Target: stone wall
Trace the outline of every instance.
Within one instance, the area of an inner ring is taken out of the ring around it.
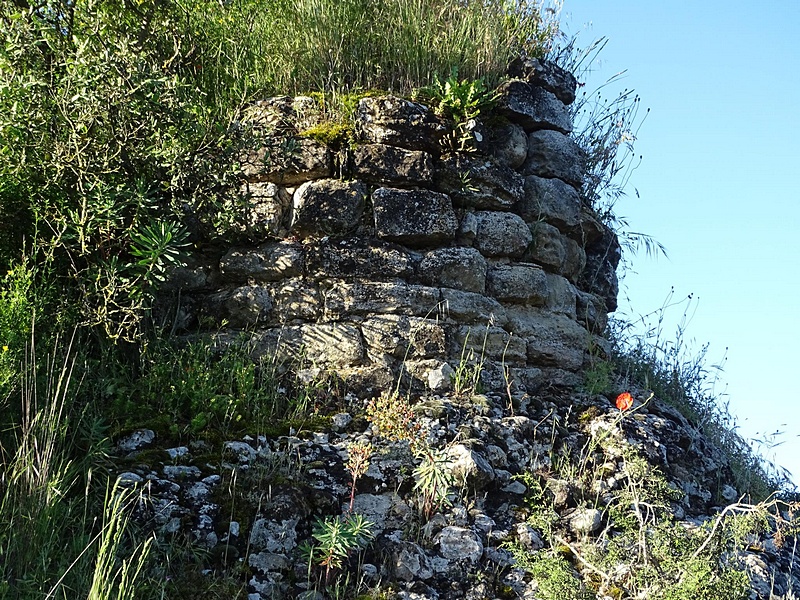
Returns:
[[[191,267],[175,273],[166,291],[180,291],[178,304],[163,312],[177,316],[176,330],[213,332],[224,343],[243,330],[252,334],[254,353],[272,355],[321,369],[332,369],[353,382],[382,387],[410,375],[412,384],[440,392],[450,387],[453,370],[464,360],[482,361],[486,384],[503,383],[508,375],[519,388],[531,390],[544,383],[574,383],[605,326],[608,312],[616,309],[618,246],[615,234],[595,219],[581,195],[585,157],[571,135],[569,106],[575,96],[575,78],[556,67],[531,60],[514,66],[515,79],[502,84],[494,112],[459,128],[424,105],[391,96],[362,98],[356,113],[357,145],[334,149],[302,133],[322,120],[318,105],[309,97],[266,99],[249,108],[241,124],[255,142],[242,157],[243,188],[238,203],[242,238],[251,242],[221,249],[211,260],[197,255]]]

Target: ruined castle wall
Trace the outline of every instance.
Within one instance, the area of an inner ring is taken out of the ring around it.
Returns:
[[[242,157],[243,186],[235,210],[240,210],[244,242],[225,248],[210,262],[198,256],[194,265],[175,274],[167,289],[180,292],[178,330],[213,332],[223,342],[246,330],[252,337],[254,353],[273,355],[322,369],[335,369],[342,377],[374,385],[389,385],[404,372],[418,387],[442,391],[452,386],[452,373],[464,360],[483,361],[483,377],[501,384],[508,377],[527,390],[545,383],[574,383],[611,311],[616,309],[618,246],[615,234],[595,218],[581,196],[585,156],[571,136],[570,104],[575,98],[575,79],[556,67],[533,61],[518,67],[518,78],[502,84],[494,111],[459,128],[424,105],[388,95],[361,99],[356,114],[357,145],[334,149],[301,132],[319,122],[319,111],[311,97],[271,98],[251,106],[242,122],[257,142]]]

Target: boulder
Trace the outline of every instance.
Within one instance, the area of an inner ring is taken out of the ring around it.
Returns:
[[[374,191],[372,197],[376,234],[381,239],[400,243],[412,247],[432,246],[446,243],[454,238],[458,224],[450,197],[444,194],[423,190],[403,190],[383,187]]]
[[[292,242],[283,241],[264,245],[254,249],[238,248],[231,248],[220,260],[220,272],[224,279],[231,281],[244,281],[253,280],[259,282],[275,281],[300,275],[303,270],[303,263],[304,259],[302,246]]]
[[[524,128],[526,132],[543,129],[552,129],[568,135],[572,130],[572,121],[567,107],[555,94],[539,86],[533,86],[523,80],[510,80],[501,84],[497,90],[498,98],[498,111],[512,121],[518,124]]]
[[[300,237],[341,236],[354,230],[357,226],[364,210],[367,191],[365,185],[357,181],[343,181],[336,179],[324,179],[305,183],[296,190],[293,197],[293,210],[291,226],[291,232]]]
[[[364,144],[355,149],[352,153],[352,170],[353,176],[364,181],[393,184],[423,184],[432,182],[433,176],[433,162],[430,154],[424,151],[412,150],[381,144]]]
[[[502,302],[518,303],[536,305],[544,305],[547,300],[549,293],[547,278],[545,272],[536,264],[522,264],[500,265],[494,266],[489,270],[487,280],[487,290],[490,295]]]
[[[442,158],[437,165],[435,176],[436,190],[449,194],[456,205],[491,210],[508,210],[524,196],[524,178],[512,169],[496,162],[491,158],[455,153]]]
[[[558,178],[579,190],[583,183],[586,158],[584,152],[573,139],[562,133],[554,130],[541,130],[530,133],[528,140],[528,152],[526,160],[522,167],[522,175],[534,175],[547,178]]]
[[[530,175],[525,178],[523,197],[517,205],[516,210],[529,223],[544,221],[557,227],[564,232],[572,231],[581,223],[581,200],[577,191],[574,187],[559,179],[539,177],[535,175]]]
[[[438,285],[455,289],[480,293],[484,293],[486,282],[487,264],[485,258],[475,248],[454,247],[432,250],[424,255],[419,265],[419,277],[422,282],[429,285]]]
[[[474,244],[483,255],[489,257],[502,257],[519,258],[524,254],[532,240],[532,235],[528,226],[519,215],[507,212],[482,211],[474,213],[476,231]]]
[[[356,114],[356,126],[362,137],[368,142],[397,146],[411,150],[422,150],[437,155],[441,152],[441,142],[449,131],[447,123],[438,117],[427,107],[421,104],[392,96],[370,97],[360,99]]]

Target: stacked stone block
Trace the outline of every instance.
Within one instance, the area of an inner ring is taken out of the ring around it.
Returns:
[[[311,123],[311,98],[273,98],[251,106],[244,122],[261,135],[262,144],[242,156],[247,229],[255,243],[227,248],[218,260],[176,274],[171,287],[181,289],[180,325],[188,331],[207,329],[225,341],[244,330],[255,339],[255,351],[334,370],[347,379],[386,386],[403,373],[412,375],[413,383],[439,391],[448,387],[447,373],[466,357],[483,362],[486,378],[511,377],[518,386],[574,382],[616,304],[619,245],[613,232],[595,218],[581,196],[585,156],[571,136],[572,125],[568,105],[574,98],[574,78],[552,65],[533,60],[514,66],[517,77],[499,87],[499,105],[473,131],[481,151],[455,152],[447,144],[454,126],[424,105],[391,96],[362,98],[357,110],[358,145],[337,151],[301,134]]]

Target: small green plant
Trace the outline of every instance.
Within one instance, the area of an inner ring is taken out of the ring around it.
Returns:
[[[469,345],[470,331],[467,331],[463,345],[458,365],[454,369],[451,377],[454,393],[459,396],[466,396],[480,392],[480,380],[483,369],[486,345],[488,340],[489,325],[487,325],[482,345],[480,358],[476,359],[475,352]]]
[[[373,524],[361,515],[349,512],[346,516],[327,517],[323,519],[317,518],[312,531],[313,544],[307,542],[301,547],[301,551],[308,560],[309,568],[309,574],[313,565],[324,567],[324,581],[326,585],[330,583],[333,573],[341,569],[348,558],[355,552],[366,547],[373,536],[371,529]]]
[[[451,468],[452,461],[447,454],[447,450],[440,450],[427,447],[419,451],[420,464],[414,470],[413,475],[416,481],[414,489],[420,493],[421,501],[421,508],[423,516],[428,520],[438,509],[450,504],[449,496],[450,490],[455,481]]]

